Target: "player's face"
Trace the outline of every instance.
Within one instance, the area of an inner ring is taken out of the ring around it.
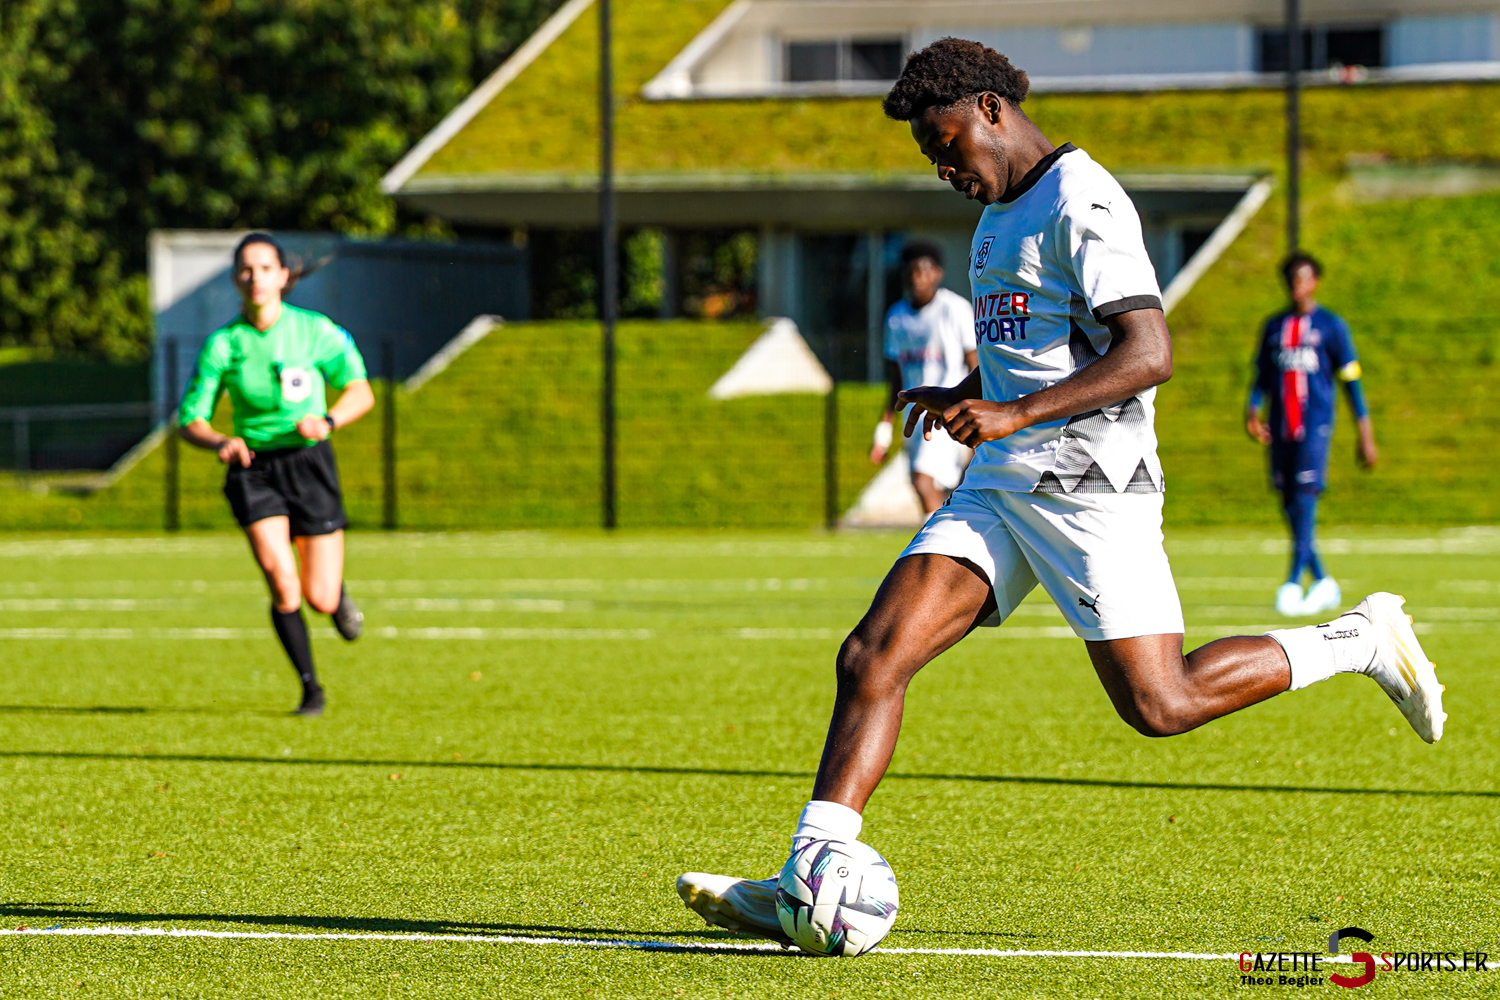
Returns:
[[[1295,269],[1291,275],[1290,290],[1293,301],[1299,305],[1312,301],[1319,284],[1319,278],[1314,268],[1308,264],[1302,264]]]
[[[279,300],[290,278],[290,271],[282,265],[274,248],[264,243],[252,243],[243,249],[235,276],[235,284],[248,304],[265,305]]]
[[[945,271],[928,257],[921,257],[912,262],[905,270],[903,276],[903,283],[907,296],[913,304],[919,307],[924,306],[932,300],[941,284]]]
[[[953,108],[945,110],[930,108],[909,123],[914,138],[922,151],[935,166],[939,177],[950,184],[967,198],[989,206],[1004,195],[1008,181],[1006,146],[1002,139],[1002,125],[1005,113],[1004,100],[995,95],[986,93],[961,102]]]

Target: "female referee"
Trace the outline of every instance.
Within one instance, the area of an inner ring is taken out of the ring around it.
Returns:
[[[197,360],[196,372],[179,408],[180,435],[190,443],[214,451],[228,467],[224,492],[271,590],[271,622],[303,684],[299,715],[322,714],[325,696],[315,673],[308,631],[300,608],[305,597],[315,610],[329,614],[342,637],[351,641],[360,635],[364,616],[345,590],[342,579],[346,518],[329,435],[369,412],[374,402],[363,360],[349,334],[324,315],[283,303],[282,297],[304,272],[289,269],[283,249],[271,236],[254,232],[239,242],[233,257],[233,279],[244,301],[241,315],[209,336]],[[234,436],[220,435],[209,423],[221,388],[229,393],[233,411]],[[325,382],[343,391],[335,405],[325,408]]]

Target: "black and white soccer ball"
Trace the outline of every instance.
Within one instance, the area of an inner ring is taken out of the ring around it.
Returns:
[[[783,930],[800,949],[813,955],[853,957],[873,949],[890,930],[896,918],[899,902],[897,885],[890,864],[875,850],[860,842],[810,841],[796,850],[781,871],[776,892],[777,915]]]

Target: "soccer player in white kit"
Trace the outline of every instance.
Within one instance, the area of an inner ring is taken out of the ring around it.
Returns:
[[[899,392],[923,385],[956,385],[977,366],[973,309],[967,300],[941,285],[944,275],[942,249],[932,241],[916,240],[904,246],[901,256],[903,298],[891,306],[885,318],[884,350],[891,394],[876,430],[870,458],[876,464],[883,463],[894,438],[893,417],[900,405]],[[961,481],[973,452],[936,427],[930,435],[910,435],[906,438],[911,481],[928,515],[940,507]]]
[[[1376,593],[1330,623],[1217,640],[1183,655],[1183,616],[1162,542],[1162,471],[1153,430],[1153,389],[1171,376],[1171,341],[1136,211],[1120,185],[1082,150],[1052,144],[1021,110],[1029,82],[1004,56],[975,42],[946,38],[911,56],[883,106],[888,117],[904,121],[943,181],[986,206],[973,238],[971,266],[980,368],[957,386],[907,390],[908,432],[940,426],[977,452],[964,483],[908,544],[837,656],[835,706],[812,794],[793,833],[793,847],[815,840],[856,841],[864,808],[889,764],[899,731],[906,687],[918,670],[978,626],[1000,624],[1039,582],[1081,639],[1118,714],[1144,736],[1182,734],[1236,710],[1346,671],[1375,679],[1424,741],[1438,741],[1443,729],[1442,689],[1397,595]],[[776,913],[775,882],[689,872],[678,879],[678,892],[691,909],[718,926],[784,940]]]

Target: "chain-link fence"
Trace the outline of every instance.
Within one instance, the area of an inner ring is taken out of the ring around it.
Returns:
[[[558,322],[500,324],[434,375],[425,370],[402,382],[387,377],[400,341],[388,340],[378,357],[368,357],[377,406],[366,418],[338,430],[333,439],[350,519],[357,528],[588,528],[602,524],[603,486],[601,331],[597,322]],[[881,387],[845,382],[829,394],[783,394],[712,400],[708,390],[762,333],[764,324],[702,321],[626,321],[617,329],[616,506],[619,527],[816,526],[838,518],[877,470],[868,463],[869,431],[880,410]],[[224,472],[214,455],[160,432],[131,468],[92,495],[51,499],[78,514],[31,519],[36,526],[91,525],[201,529],[233,526],[221,491]],[[229,404],[222,398],[213,425],[227,433],[232,427]]]

